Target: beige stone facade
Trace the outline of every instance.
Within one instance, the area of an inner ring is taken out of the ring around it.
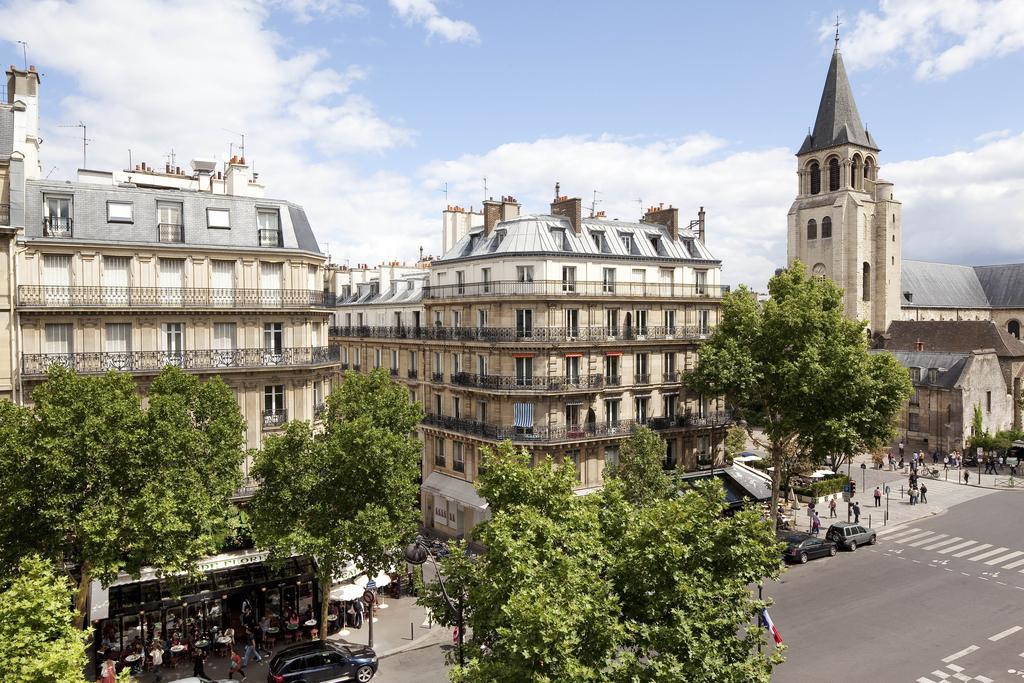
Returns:
[[[696,396],[682,386],[682,376],[694,367],[698,342],[717,324],[722,287],[717,279],[721,264],[707,253],[698,228],[679,231],[677,209],[665,219],[674,225],[653,222],[658,212],[648,212],[648,222],[633,223],[580,218],[578,213],[520,217],[517,205],[493,212],[493,221],[468,229],[426,274],[409,274],[383,288],[367,281],[338,309],[330,341],[339,348],[342,368],[364,372],[382,366],[406,386],[428,414],[419,432],[424,445],[422,505],[424,525],[446,535],[469,534],[488,511],[471,486],[479,474],[481,448],[508,439],[535,455],[573,464],[581,493],[601,485],[605,463],[617,456],[619,443],[643,423],[657,430],[666,441],[665,467],[692,470],[720,463],[728,417],[719,399]]]

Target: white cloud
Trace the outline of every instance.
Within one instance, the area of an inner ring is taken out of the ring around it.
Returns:
[[[362,3],[350,0],[271,0],[272,4],[282,7],[289,12],[298,23],[309,23],[319,17],[329,18],[362,16],[368,12],[367,8]]]
[[[916,65],[916,76],[920,79],[941,79],[969,68],[977,63],[1024,49],[1024,4],[1018,0],[880,0],[878,13],[858,12],[852,33],[843,37],[843,53],[851,67],[874,67],[885,63],[902,54]]]
[[[1019,162],[1024,156],[1024,134],[1019,134],[986,143],[975,149],[922,159],[889,164],[882,169],[884,176],[895,183],[894,192],[903,204],[903,258],[975,265],[1024,261],[1024,245],[1019,238],[1024,222],[1024,169]]]
[[[638,142],[609,137],[564,137],[501,145],[483,154],[430,163],[421,170],[424,190],[436,188],[447,181],[452,203],[481,205],[483,176],[487,177],[489,195],[511,194],[524,204],[524,212],[547,213],[557,180],[563,194],[580,196],[589,208],[595,189],[599,190],[597,210],[604,210],[609,218],[636,220],[641,214],[641,207],[662,202],[679,206],[683,220],[695,219],[700,205],[707,210],[707,243],[713,254],[724,261],[724,279],[731,283],[743,282],[762,288],[776,267],[785,266],[787,209],[796,191],[795,167],[791,151],[781,148],[741,151],[731,150],[724,140],[702,133],[677,141]]]
[[[441,14],[434,0],[389,0],[390,5],[401,18],[408,22],[421,24],[427,31],[429,37],[437,36],[447,42],[460,42],[475,43],[479,42],[479,35],[477,29],[468,22],[460,20],[454,20]]]
[[[410,257],[414,250],[397,239],[380,238],[380,223],[363,199],[349,196],[358,193],[383,205],[406,206],[403,184],[384,174],[362,174],[352,167],[352,153],[379,153],[410,143],[414,132],[379,116],[370,102],[352,90],[368,75],[362,67],[332,68],[326,64],[327,53],[312,48],[289,49],[278,35],[266,27],[269,8],[242,0],[198,1],[175,3],[135,0],[129,13],[118,0],[87,0],[80,2],[16,0],[0,8],[0,39],[26,40],[40,69],[70,82],[70,93],[60,100],[48,77],[42,83],[44,174],[54,165],[60,167],[53,177],[72,177],[81,163],[81,130],[57,127],[57,123],[84,120],[89,127],[89,166],[96,168],[125,168],[131,147],[133,160],[160,167],[173,147],[180,167],[198,155],[225,158],[231,141],[237,154],[240,139],[227,130],[246,133],[246,157],[254,162],[271,196],[283,197],[305,205],[321,242],[369,247],[364,259],[394,257],[403,245]],[[323,9],[327,3],[305,3]]]

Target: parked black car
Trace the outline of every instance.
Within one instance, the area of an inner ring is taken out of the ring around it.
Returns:
[[[797,532],[779,533],[779,538],[786,546],[783,555],[784,560],[788,562],[806,563],[810,559],[827,556],[835,556],[837,552],[837,546],[834,542],[805,533]]]
[[[284,648],[271,660],[266,683],[330,683],[353,680],[359,683],[366,683],[372,679],[377,672],[378,664],[377,656],[371,648],[344,644],[331,641],[321,641],[317,640],[297,644]]]
[[[826,534],[826,538],[834,542],[841,547],[848,550],[855,551],[859,545],[875,545],[877,538],[876,532],[861,525],[847,522],[839,522],[830,526]]]

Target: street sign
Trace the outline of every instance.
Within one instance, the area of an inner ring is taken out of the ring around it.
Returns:
[[[890,486],[886,485],[888,486],[885,486],[885,493],[888,495],[890,492]]]
[[[850,493],[850,486],[848,483],[844,485],[843,489],[843,493],[847,493],[846,494]]]
[[[362,601],[368,605],[372,605],[375,601],[375,596],[372,590],[366,590],[362,597]]]
[[[866,469],[866,463],[861,463],[860,467],[862,468],[860,469]]]

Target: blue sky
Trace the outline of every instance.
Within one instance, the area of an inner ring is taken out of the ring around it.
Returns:
[[[725,261],[725,280],[759,286],[785,258],[785,220],[795,189],[793,154],[813,120],[832,47],[829,26],[840,13],[842,45],[862,118],[882,148],[882,170],[904,202],[906,257],[973,263],[1023,260],[1024,186],[1023,90],[1015,85],[1024,63],[1024,3],[1006,0],[815,3],[639,3],[434,0],[288,0],[201,2],[11,0],[0,5],[0,48],[7,63],[22,63],[20,40],[28,41],[29,60],[43,72],[44,173],[71,178],[81,159],[77,131],[56,124],[81,119],[90,125],[90,167],[126,166],[128,147],[136,160],[158,165],[173,146],[180,164],[192,156],[227,155],[232,130],[247,132],[247,151],[271,193],[307,205],[321,241],[336,261],[351,263],[413,258],[418,247],[438,251],[442,183],[448,181],[450,203],[479,206],[485,174],[491,195],[515,194],[529,211],[544,211],[554,182],[589,201],[595,189],[608,215],[634,219],[642,203],[675,203],[687,216],[707,205],[710,248]]]

